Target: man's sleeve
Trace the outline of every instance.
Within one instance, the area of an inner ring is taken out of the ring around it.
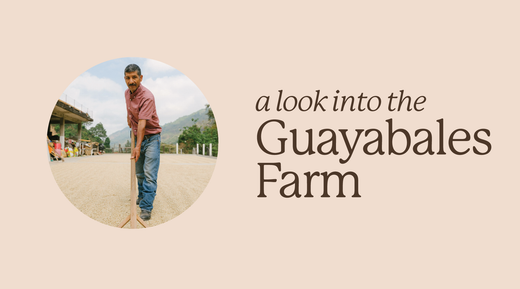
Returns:
[[[155,110],[155,102],[153,98],[145,98],[142,102],[139,111],[139,120],[151,120],[153,114]]]
[[[127,114],[127,121],[131,120],[130,119],[130,114],[128,100],[126,98],[126,93],[125,95],[125,107]]]

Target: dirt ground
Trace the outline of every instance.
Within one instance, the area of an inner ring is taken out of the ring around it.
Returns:
[[[96,156],[88,156],[73,158],[66,158],[64,162],[50,162],[50,166],[59,188],[75,207],[91,218],[104,224],[116,227],[130,214],[130,154],[107,154]],[[189,208],[197,199],[203,191],[211,178],[216,162],[216,158],[191,155],[161,154],[160,166],[158,176],[158,187],[151,218],[148,222],[149,227],[155,226],[171,220]],[[124,228],[129,228],[128,222]],[[140,213],[139,206],[136,214]],[[143,227],[138,223],[139,228]]]

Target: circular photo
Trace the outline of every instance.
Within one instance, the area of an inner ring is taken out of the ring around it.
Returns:
[[[171,66],[155,60],[142,58],[120,58],[96,65],[79,76],[70,84],[56,102],[49,120],[47,132],[48,159],[52,173],[61,191],[76,208],[89,217],[106,225],[122,228],[146,228],[156,226],[171,220],[185,211],[197,200],[207,185],[215,168],[218,155],[218,136],[216,120],[210,105],[196,85],[186,76]]]

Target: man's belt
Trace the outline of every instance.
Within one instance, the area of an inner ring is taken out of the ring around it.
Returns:
[[[157,134],[153,134],[145,135],[143,138],[143,140],[146,140],[151,137],[156,135],[160,135],[160,133],[155,133]]]

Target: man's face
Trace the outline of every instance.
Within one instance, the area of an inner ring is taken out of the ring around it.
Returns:
[[[141,82],[143,78],[143,75],[138,75],[137,71],[135,71],[133,72],[125,73],[125,80],[128,87],[132,93],[139,87]]]

